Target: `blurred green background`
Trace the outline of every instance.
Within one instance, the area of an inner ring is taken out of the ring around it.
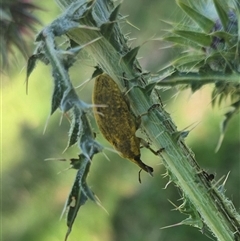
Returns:
[[[20,55],[16,54],[16,58],[12,65],[8,75],[2,74],[2,164],[1,168],[2,174],[2,203],[1,214],[3,218],[2,231],[2,237],[4,241],[41,241],[54,241],[63,240],[67,230],[65,217],[59,220],[65,201],[70,191],[76,174],[75,170],[67,170],[69,162],[52,161],[44,162],[44,159],[51,157],[68,158],[76,157],[79,151],[75,146],[62,155],[67,143],[69,123],[64,118],[60,126],[61,112],[56,113],[51,117],[46,131],[43,136],[44,127],[50,110],[50,102],[52,90],[51,72],[50,67],[39,63],[30,78],[29,89],[29,95],[25,91],[25,80],[26,62]],[[177,223],[187,217],[179,214],[169,200],[177,205],[181,204],[179,191],[172,185],[164,189],[168,180],[162,177],[165,171],[160,159],[154,156],[146,150],[142,150],[142,160],[155,169],[153,178],[142,172],[142,185],[138,181],[138,174],[139,168],[131,163],[106,150],[110,162],[101,154],[94,157],[88,183],[99,198],[109,214],[90,201],[80,209],[71,234],[68,240],[103,241],[182,240],[190,240],[201,241],[210,239],[198,230],[190,227],[182,226],[161,230],[162,227]],[[240,205],[239,181],[240,167],[240,128],[239,115],[233,118],[227,131],[222,147],[218,153],[214,153],[219,135],[219,124],[228,106],[227,102],[220,107],[211,108],[211,87],[206,87],[194,94],[187,90],[175,96],[173,91],[167,91],[163,93],[164,104],[180,130],[194,123],[200,122],[186,140],[194,152],[201,167],[214,174],[217,180],[231,171],[226,186],[226,195],[232,200],[239,212]],[[127,25],[123,25],[123,31],[136,39],[131,46],[136,46],[145,42],[139,54],[140,62],[144,68],[153,72],[158,70],[176,54],[176,49],[162,49],[168,44],[157,41],[149,41],[153,36],[160,37],[169,26],[163,24],[162,19],[174,21],[181,17],[181,13],[173,0],[132,0],[123,2],[121,10],[122,15],[129,15],[128,20],[141,30],[137,30]],[[77,86],[91,76],[93,70],[91,61],[84,60],[85,56],[81,56],[71,71],[72,82]],[[37,11],[36,14],[45,25],[49,23],[61,12],[54,2],[35,1],[46,11]],[[83,90],[78,90],[79,97],[90,104],[93,82],[87,84]],[[110,146],[99,134],[97,139],[106,146]],[[92,125],[98,133],[92,117]],[[37,26],[36,32],[40,30],[42,26]],[[207,230],[203,231],[208,235]]]

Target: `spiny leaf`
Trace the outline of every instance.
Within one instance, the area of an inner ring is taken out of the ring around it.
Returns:
[[[184,3],[180,0],[178,0],[176,1],[179,6],[190,18],[194,20],[197,25],[198,23],[198,25],[205,33],[209,33],[213,27],[215,23],[210,19],[200,13],[194,9]]]
[[[68,237],[71,232],[72,228],[73,225],[78,212],[80,207],[84,205],[88,198],[83,194],[85,193],[81,193],[80,197],[77,199],[79,199],[77,204],[77,201],[75,200],[75,196],[69,196],[69,198],[72,198],[72,202],[71,203],[70,202],[68,207],[69,209],[67,217],[67,224],[68,228],[67,232],[65,236],[65,241],[67,241]]]
[[[77,103],[80,103],[80,101],[78,97],[76,92],[72,86],[69,87],[69,88],[65,90],[63,96],[61,100],[60,107],[60,108],[63,112],[64,113],[68,112],[70,109],[77,105]]]
[[[187,197],[184,197],[184,201],[180,207],[178,208],[180,212],[189,216],[190,217],[185,220],[181,221],[182,224],[191,225],[200,229],[204,228],[203,227],[203,223],[201,217],[199,213],[196,209],[194,205],[192,203]]]
[[[232,34],[228,33],[224,31],[215,31],[217,32],[213,32],[209,35],[213,36],[223,39],[225,42],[230,43],[230,42],[235,36]]]
[[[227,30],[227,26],[229,22],[228,12],[226,12],[230,9],[229,8],[227,4],[224,4],[225,6],[222,5],[224,1],[214,0],[213,0],[215,7],[223,27],[225,31]]]
[[[50,111],[51,116],[57,109],[59,107],[63,97],[66,87],[64,83],[61,79],[61,78],[58,74],[58,73],[53,71],[54,83],[54,88],[52,96],[51,113]]]
[[[82,124],[80,116],[81,114],[81,110],[80,112],[79,108],[74,107],[72,111],[71,112],[71,126],[69,132],[69,138],[67,146],[64,151],[64,152],[70,147],[75,144],[79,140],[82,130]]]
[[[178,30],[174,29],[176,30],[173,30],[173,33],[183,37],[187,39],[188,40],[193,41],[193,42],[198,44],[203,47],[207,47],[211,45],[212,39],[212,37],[207,34],[194,31]]]
[[[97,142],[95,140],[95,135],[93,132],[88,119],[85,112],[81,116],[82,126],[83,124],[84,128],[81,137],[79,141],[79,145],[82,151],[82,153],[90,159],[91,159],[91,156],[102,151],[103,147]]]
[[[85,183],[86,186],[86,179],[89,172],[89,170],[91,163],[83,154],[79,154],[79,162],[80,166],[78,171],[71,191],[65,205],[63,212],[65,212],[67,208],[67,222],[68,230],[65,237],[66,241],[70,233],[76,217],[80,207],[85,204],[85,203],[89,197],[85,193],[82,188],[82,183]],[[89,194],[90,198],[91,200],[91,196]]]

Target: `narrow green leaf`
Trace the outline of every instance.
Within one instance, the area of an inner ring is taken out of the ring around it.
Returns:
[[[224,31],[215,31],[217,32],[213,32],[209,35],[213,36],[223,39],[224,39],[225,42],[230,43],[232,39],[236,38],[237,37],[235,34],[235,36],[232,34],[228,33]]]
[[[228,14],[229,8],[227,4],[222,5],[224,1],[214,0],[213,0],[215,7],[221,22],[224,30],[226,31],[227,30],[227,26],[229,22],[229,19]]]
[[[180,36],[169,36],[162,38],[166,41],[172,42],[180,45],[191,47],[197,50],[201,49],[200,48],[200,46],[193,42],[187,40],[187,39]]]
[[[211,45],[212,39],[212,37],[204,33],[197,32],[193,31],[179,30],[173,30],[173,34],[174,33],[187,39],[188,40],[192,41],[198,44],[203,47],[207,47]]]
[[[198,25],[205,33],[209,33],[212,29],[215,23],[210,19],[203,15],[199,12],[187,5],[180,0],[176,0],[177,3],[182,10]]]

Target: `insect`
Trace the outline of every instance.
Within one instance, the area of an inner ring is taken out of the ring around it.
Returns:
[[[138,128],[137,119],[132,113],[127,102],[119,88],[112,78],[106,74],[102,74],[95,79],[93,95],[93,103],[96,105],[108,105],[104,108],[100,107],[94,107],[94,113],[96,121],[100,131],[108,142],[119,152],[122,157],[128,159],[139,166],[142,169],[152,175],[153,168],[149,166],[142,162],[140,158],[141,154],[140,149],[141,138],[136,137],[135,133]]]

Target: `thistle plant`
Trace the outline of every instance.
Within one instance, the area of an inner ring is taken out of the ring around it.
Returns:
[[[180,223],[202,229],[205,225],[218,240],[230,241],[240,239],[240,217],[232,203],[223,193],[224,186],[212,180],[212,176],[202,169],[197,162],[191,150],[186,145],[184,140],[187,136],[188,131],[179,131],[162,105],[157,89],[167,86],[181,85],[190,88],[194,91],[209,83],[215,83],[215,88],[213,92],[214,101],[217,94],[220,102],[226,94],[232,96],[232,106],[237,110],[239,106],[239,74],[240,70],[239,61],[239,7],[237,2],[233,1],[226,3],[222,1],[207,1],[215,10],[217,18],[213,19],[198,9],[196,3],[185,3],[178,1],[179,6],[184,10],[194,24],[187,27],[182,24],[173,24],[173,31],[164,39],[184,46],[191,47],[191,51],[177,59],[154,75],[148,72],[144,72],[136,58],[139,48],[130,48],[128,40],[121,31],[120,24],[123,18],[119,13],[120,5],[115,6],[112,0],[98,0],[94,1],[80,0],[56,0],[57,4],[62,8],[63,14],[42,30],[36,37],[37,47],[34,53],[28,60],[27,75],[28,78],[39,60],[51,66],[54,85],[51,106],[52,115],[58,108],[70,117],[71,121],[69,136],[68,147],[77,144],[80,150],[79,157],[71,159],[71,166],[77,170],[76,179],[66,202],[67,220],[68,229],[65,239],[69,236],[80,207],[89,199],[101,205],[94,193],[87,185],[87,180],[93,156],[103,151],[104,147],[95,140],[95,135],[89,123],[89,118],[93,105],[83,102],[76,93],[69,76],[69,70],[75,62],[77,54],[81,51],[85,51],[95,60],[96,70],[92,75],[93,79],[103,72],[108,74],[117,84],[120,90],[124,92],[132,113],[137,118],[150,109],[148,113],[141,118],[140,128],[146,135],[146,139],[158,150],[164,150],[157,153],[161,157],[166,170],[166,175],[182,192],[183,203],[177,208],[181,212],[187,214],[188,218]],[[67,48],[63,49],[56,44],[55,38],[64,35],[69,39]],[[228,120],[236,111],[226,114]],[[151,109],[154,102],[156,108]],[[125,91],[127,85],[129,90]],[[97,107],[108,108],[103,106]]]

